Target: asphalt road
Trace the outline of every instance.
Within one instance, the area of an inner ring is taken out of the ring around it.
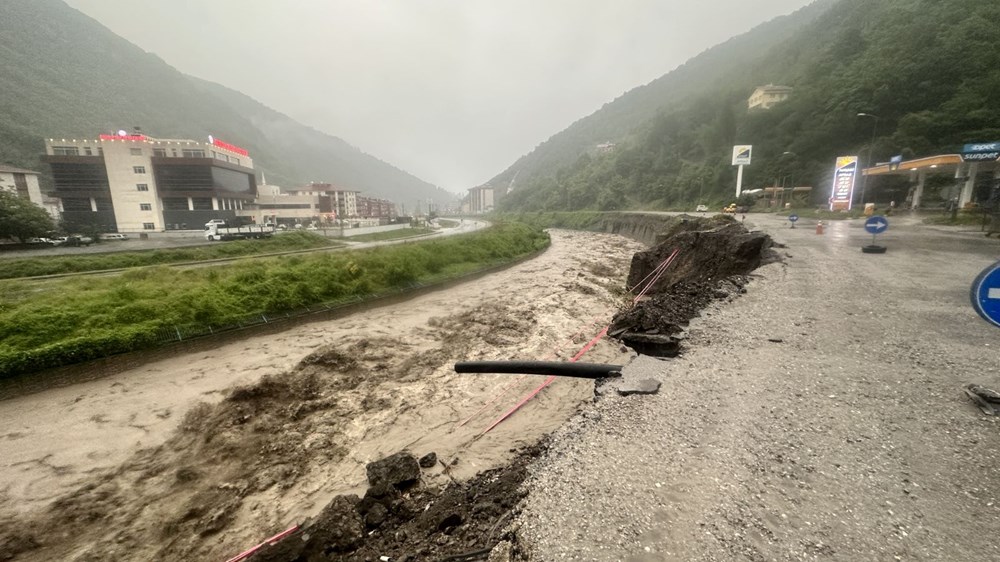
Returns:
[[[862,254],[859,247],[872,242],[859,220],[829,223],[824,235],[815,234],[815,221],[802,221],[792,230],[783,217],[749,215],[747,221],[787,245],[785,263],[762,267],[741,298],[712,306],[691,324],[685,354],[666,362],[642,356],[625,369],[624,380],[652,378],[664,383],[658,395],[621,397],[612,392],[593,404],[555,434],[553,448],[534,468],[528,484],[530,494],[514,524],[519,544],[530,560],[754,560],[1000,560],[1000,420],[981,414],[961,391],[962,385],[973,382],[1000,390],[1000,330],[979,318],[970,306],[969,289],[976,274],[1000,258],[1000,241],[984,238],[975,228],[928,227],[909,217],[891,218],[890,228],[878,241],[889,249],[885,255]]]
[[[41,246],[35,249],[8,251],[0,251],[0,259],[12,259],[49,256],[65,256],[167,249],[220,244],[226,242],[208,242],[201,231],[184,231],[186,232],[159,233],[147,239],[140,239],[136,236],[124,241],[105,241],[87,246],[75,247],[53,246]],[[485,222],[468,219],[463,219],[457,226],[450,228],[443,228],[438,232],[429,235],[402,239],[367,242],[353,242],[350,237],[332,236],[335,230],[331,229],[329,238],[345,243],[345,248],[357,249],[402,243],[415,239],[422,239],[431,236],[448,236],[469,233],[489,225]],[[317,234],[326,235],[325,230],[312,231]],[[318,249],[315,251],[329,251],[329,249]],[[281,236],[283,232],[278,232],[275,236]]]

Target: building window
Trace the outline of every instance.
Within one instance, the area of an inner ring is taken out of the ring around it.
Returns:
[[[142,149],[140,148],[130,148],[130,154],[134,156],[141,156],[142,154]]]
[[[212,198],[208,197],[192,197],[192,210],[213,210]]]
[[[154,230],[155,228],[155,224],[153,223],[143,223],[143,229],[146,230]]]
[[[79,148],[74,146],[53,146],[53,155],[79,155]]]
[[[236,164],[236,165],[240,165],[240,160],[237,158],[231,158],[230,162]]]
[[[134,166],[133,169],[134,173],[139,174],[145,174],[146,170],[144,166]]]
[[[182,153],[183,157],[192,158],[205,158],[205,151],[200,149],[182,149]]]
[[[147,203],[141,203],[140,206],[140,210],[143,211],[151,211],[152,209],[151,204]]]
[[[167,156],[166,149],[162,148],[153,148],[153,153],[155,157],[165,157]]]
[[[88,146],[89,147],[84,147],[84,152],[86,156],[92,156],[92,148]]]
[[[103,147],[98,147],[98,155],[103,156]]]
[[[149,191],[148,184],[142,183],[138,184],[136,184],[137,191],[143,192],[147,192]]]

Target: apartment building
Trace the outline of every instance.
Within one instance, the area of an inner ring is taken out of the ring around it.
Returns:
[[[480,214],[492,211],[494,206],[494,188],[487,186],[482,186],[469,189],[469,212],[476,214]]]
[[[239,211],[252,206],[258,194],[252,159],[245,149],[209,136],[207,142],[184,139],[162,139],[120,131],[116,134],[102,134],[94,139],[46,139],[43,160],[51,167],[54,183],[52,196],[59,199],[66,222],[79,225],[95,225],[107,232],[155,232],[169,230],[200,230],[207,221],[216,218],[235,218]]]
[[[336,215],[336,219],[345,219],[358,217],[358,201],[359,191],[349,190],[335,186],[329,183],[312,182],[307,186],[287,190],[288,196],[300,196],[316,197],[327,202],[321,204],[326,208]]]

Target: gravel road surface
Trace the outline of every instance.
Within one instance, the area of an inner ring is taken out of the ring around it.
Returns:
[[[786,262],[762,267],[741,298],[714,305],[691,324],[685,354],[666,361],[641,356],[625,370],[624,380],[654,378],[664,383],[658,395],[621,397],[610,391],[556,433],[553,446],[528,479],[529,496],[514,526],[520,549],[530,560],[754,560],[1000,560],[1000,419],[984,416],[962,393],[961,385],[973,382],[1000,389],[1000,331],[979,318],[970,307],[969,288],[976,274],[1000,258],[1000,244],[972,230],[924,226],[909,218],[891,218],[891,229],[878,241],[889,248],[885,255],[862,254],[859,247],[872,242],[859,221],[833,222],[821,236],[804,219],[794,230],[780,217],[752,216],[746,220],[788,245]]]

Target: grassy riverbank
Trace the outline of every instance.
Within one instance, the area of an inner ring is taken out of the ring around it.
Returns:
[[[499,224],[472,234],[412,244],[358,251],[274,257],[201,268],[179,269],[160,267],[135,268],[113,277],[65,279],[42,282],[8,280],[0,284],[0,378],[154,346],[173,340],[244,326],[248,318],[287,314],[314,307],[355,301],[461,275],[514,260],[548,246],[548,235],[524,224]]]

